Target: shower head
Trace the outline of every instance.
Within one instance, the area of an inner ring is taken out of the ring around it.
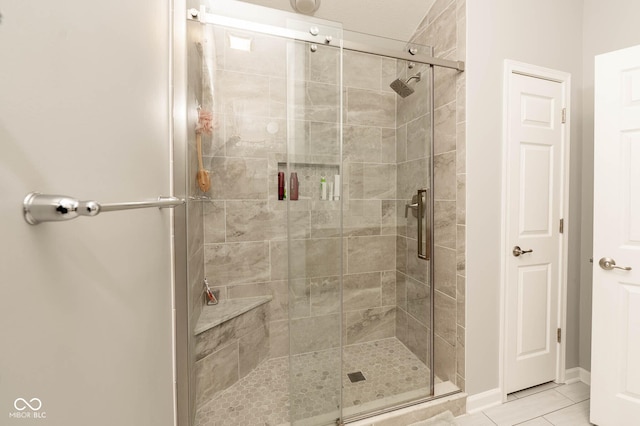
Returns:
[[[397,79],[392,82],[390,86],[397,94],[404,98],[412,94],[416,90],[407,84],[413,79],[419,82],[421,79],[421,72],[418,72],[417,74],[409,78],[408,80],[404,81],[401,79]]]

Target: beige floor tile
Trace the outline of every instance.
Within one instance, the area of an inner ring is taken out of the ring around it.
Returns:
[[[578,382],[567,385],[558,386],[555,390],[570,399],[574,402],[581,402],[590,398],[590,387],[582,382]]]
[[[484,414],[499,426],[510,426],[533,419],[563,408],[572,405],[572,401],[554,390],[550,389],[530,396],[526,398],[522,398],[484,411]]]
[[[462,416],[456,418],[456,426],[496,426],[490,419],[480,412],[481,413],[476,413],[472,415],[468,415]]]
[[[573,426],[592,425],[589,421],[589,415],[590,401],[587,400],[570,406],[546,415],[543,417],[555,426]]]
[[[523,423],[519,423],[518,426],[549,426],[553,425],[542,417],[538,417],[538,418],[533,419]]]

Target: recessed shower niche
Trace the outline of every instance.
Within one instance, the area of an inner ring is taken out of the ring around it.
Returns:
[[[357,419],[459,392],[463,383],[458,365],[464,362],[460,324],[460,296],[456,280],[459,258],[456,234],[456,151],[434,143],[433,135],[443,121],[449,123],[452,105],[434,101],[434,80],[455,79],[460,71],[448,69],[441,75],[434,71],[432,49],[420,43],[424,34],[418,31],[411,43],[349,33],[336,23],[237,2],[193,2],[194,12],[188,15],[186,44],[187,62],[188,172],[191,198],[188,205],[190,368],[190,416],[192,425],[273,424],[327,425]],[[211,185],[204,193],[198,185],[198,137],[201,145],[202,167],[209,173]],[[212,115],[211,133],[195,134],[203,111]],[[216,305],[206,305],[204,278],[219,297]],[[202,318],[214,318],[215,326],[201,334]],[[297,175],[297,199],[292,199],[291,174]],[[414,195],[425,189],[434,196],[422,197],[418,208]],[[284,177],[286,196],[279,195],[279,172]],[[419,231],[422,253],[429,253],[426,259],[418,256]],[[364,379],[351,381],[348,374],[360,373]],[[455,68],[455,61],[434,61]],[[449,144],[451,135],[440,133]],[[404,90],[396,93],[391,84]],[[408,54],[409,47],[420,53]]]

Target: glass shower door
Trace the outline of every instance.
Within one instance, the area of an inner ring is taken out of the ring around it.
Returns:
[[[347,38],[341,28],[325,21],[260,8],[243,2],[215,3],[214,13],[189,24],[201,30],[190,32],[190,112],[210,108],[216,119],[216,132],[203,139],[204,164],[212,176],[212,188],[202,197],[204,248],[194,252],[222,302],[250,303],[258,297],[268,301],[257,310],[230,322],[233,333],[220,333],[223,342],[211,348],[201,343],[202,357],[196,360],[196,402],[203,419],[215,421],[305,425],[329,425],[340,419],[353,420],[434,397],[434,370],[450,364],[448,352],[431,343],[451,341],[451,303],[442,303],[434,309],[440,320],[433,327],[433,300],[442,302],[452,289],[451,280],[442,280],[433,289],[432,217],[449,217],[455,206],[448,191],[437,191],[435,204],[430,195],[434,176],[432,164],[433,91],[430,65],[342,48]],[[435,255],[451,264],[451,221],[440,220],[434,229],[441,239]],[[360,49],[373,45],[374,50],[406,52],[407,43],[361,35]],[[197,295],[203,277],[194,274],[194,309],[206,309]],[[451,158],[453,154],[436,151],[441,158]],[[418,224],[422,242],[418,256]],[[427,46],[417,46],[420,52],[431,51]],[[201,273],[199,264],[190,269]]]
[[[344,226],[346,264],[343,279],[344,344],[343,353],[343,417],[353,419],[432,396],[431,381],[431,309],[429,261],[418,257],[418,230],[417,191],[430,188],[429,163],[431,140],[431,83],[429,66],[378,55],[344,50],[343,75],[345,100],[343,151],[343,166],[345,171]],[[420,227],[423,232],[421,253],[430,246],[427,231],[430,215],[426,196]],[[391,87],[392,82],[399,80],[404,83],[419,72],[420,80],[412,79],[408,85],[414,92],[402,98]],[[401,52],[407,44],[371,37],[366,41],[374,46],[392,46]]]
[[[290,352],[290,420],[291,424],[318,425],[334,424],[341,417],[342,275],[342,196],[341,135],[342,107],[341,50],[339,44],[341,33],[339,28],[319,25],[314,28],[321,42],[317,44],[300,41],[289,41],[287,49],[287,101],[288,135],[287,154],[284,162],[278,162],[278,173],[283,173],[286,184],[286,200],[288,223],[288,252]],[[289,21],[290,26],[304,25],[304,31],[308,30],[309,24]]]

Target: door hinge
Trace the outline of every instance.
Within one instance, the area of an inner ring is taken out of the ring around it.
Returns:
[[[567,112],[566,108],[562,108],[562,123],[566,123]]]
[[[561,328],[558,328],[557,331],[557,342],[560,343],[561,341]]]
[[[564,218],[560,219],[559,228],[559,233],[561,233],[561,235],[564,231],[564,219],[562,219]]]

